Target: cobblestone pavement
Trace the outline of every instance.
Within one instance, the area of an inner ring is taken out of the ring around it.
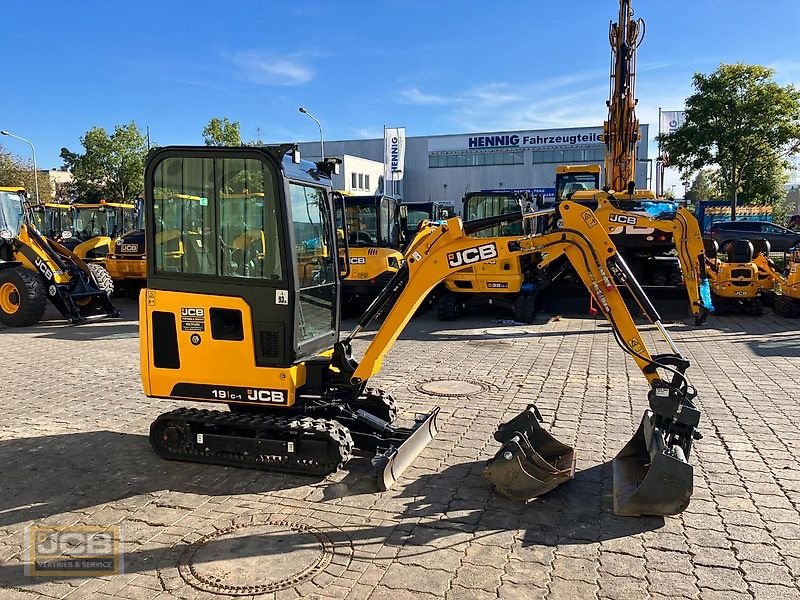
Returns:
[[[264,561],[291,574],[282,556],[298,556],[317,565],[293,588],[257,598],[449,599],[620,598],[800,598],[800,471],[797,458],[800,385],[800,323],[768,315],[761,318],[719,318],[700,330],[680,323],[668,327],[691,362],[691,382],[698,388],[704,438],[694,446],[695,494],[687,511],[675,518],[615,518],[611,512],[611,459],[637,427],[646,403],[646,381],[615,344],[605,321],[553,319],[529,326],[504,325],[486,317],[459,321],[448,329],[428,315],[414,320],[389,355],[377,383],[397,395],[405,417],[441,404],[440,433],[390,492],[375,493],[367,459],[352,460],[347,469],[323,481],[237,469],[167,462],[152,454],[146,436],[152,419],[179,404],[146,399],[140,391],[135,306],[123,302],[123,320],[70,328],[53,322],[23,330],[0,330],[2,418],[0,422],[0,598],[221,598],[184,583],[187,545],[221,529],[193,559],[195,567],[222,583],[243,573],[215,571],[214,558],[232,551],[243,554],[239,569],[258,568]],[[484,461],[495,453],[494,426],[536,401],[552,434],[579,449],[576,479],[527,506],[499,498],[480,475]],[[28,577],[22,567],[28,560],[25,530],[31,524],[120,525],[125,574],[114,577]],[[484,391],[467,398],[435,397],[419,392],[416,385],[434,379],[465,379],[483,384]],[[228,529],[254,533],[237,546],[219,537]],[[281,536],[285,523],[304,524],[314,530]],[[647,329],[647,342],[655,342],[655,331]]]

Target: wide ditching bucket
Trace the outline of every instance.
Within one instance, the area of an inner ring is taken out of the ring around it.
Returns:
[[[674,515],[681,513],[688,505],[693,491],[693,471],[680,445],[667,443],[665,432],[657,426],[653,412],[647,409],[638,430],[613,461],[613,477],[614,491],[613,495],[614,513],[619,516]]]
[[[529,405],[527,409],[508,422],[500,425],[494,436],[503,445],[495,456],[488,463],[483,473],[484,477],[490,481],[502,495],[510,499],[527,501],[547,493],[573,477],[575,469],[575,449],[558,441],[541,426],[542,416],[535,405]]]

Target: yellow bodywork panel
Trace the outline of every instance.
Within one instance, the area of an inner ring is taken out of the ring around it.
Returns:
[[[404,256],[399,251],[389,248],[349,248],[350,274],[344,281],[351,282],[368,282],[387,272],[396,273]]]
[[[266,401],[273,407],[292,406],[295,402],[295,391],[306,381],[306,369],[303,363],[280,368],[256,366],[252,328],[253,316],[249,306],[242,298],[193,293],[146,289],[139,296],[140,332],[140,366],[145,394],[149,396],[213,402],[235,402],[264,405]],[[179,368],[160,368],[156,366],[154,347],[153,316],[158,313],[168,313],[173,316],[177,335],[177,349]],[[209,311],[213,308],[241,311],[243,340],[212,339]]]
[[[476,266],[465,269],[447,278],[445,284],[448,291],[456,293],[472,292],[485,293],[520,293],[524,278],[521,271],[519,258],[513,257],[502,260],[492,260],[480,263]]]

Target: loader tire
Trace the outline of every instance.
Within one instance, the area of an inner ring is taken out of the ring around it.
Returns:
[[[47,294],[45,284],[39,274],[20,267],[15,267],[0,270],[0,322],[10,327],[23,327],[33,325],[40,321],[46,309],[47,301]]]
[[[514,302],[514,315],[516,320],[525,323],[533,323],[536,315],[536,296],[532,295],[519,295]]]
[[[439,321],[453,321],[458,318],[460,311],[460,301],[456,295],[451,293],[443,293],[439,298],[437,304],[437,313]]]
[[[102,291],[106,292],[109,297],[114,293],[114,282],[109,272],[102,265],[95,263],[88,263],[87,266],[91,272],[98,286]]]

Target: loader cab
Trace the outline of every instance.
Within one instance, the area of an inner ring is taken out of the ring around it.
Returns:
[[[411,242],[418,231],[419,225],[423,220],[436,221],[442,221],[455,216],[454,205],[440,202],[404,202],[400,208],[400,217],[401,227],[404,238],[404,246],[408,246]]]
[[[20,190],[15,190],[12,188],[0,188],[0,262],[4,261],[9,262],[14,260],[14,250],[12,246],[12,242],[19,234],[25,220],[24,201],[24,196]]]
[[[556,168],[555,202],[571,199],[574,194],[581,191],[600,190],[600,174],[601,170],[599,165],[564,165]]]
[[[186,360],[201,371],[205,362],[227,352],[245,367],[287,366],[332,347],[338,336],[338,270],[330,176],[314,163],[302,161],[287,145],[258,148],[165,147],[150,153],[145,170],[145,238],[148,287],[142,297],[146,307],[155,368],[181,368]]]
[[[466,195],[464,199],[464,220],[473,220],[505,214],[518,215],[528,204],[533,202],[529,195],[512,192],[473,192]],[[498,225],[475,233],[475,237],[492,237],[519,236],[523,234],[523,224],[518,219],[516,222]]]

